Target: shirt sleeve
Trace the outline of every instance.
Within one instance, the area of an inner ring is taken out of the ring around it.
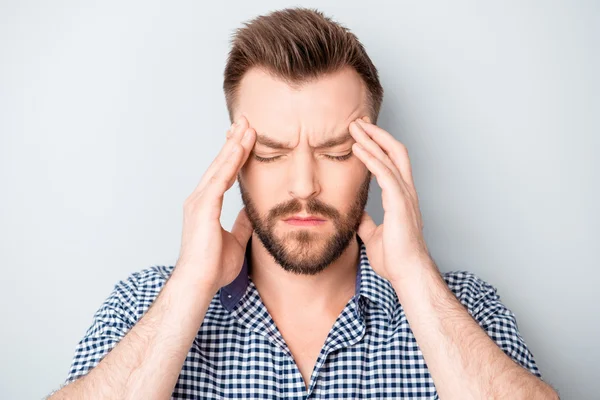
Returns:
[[[86,374],[98,364],[116,345],[135,324],[137,320],[137,307],[136,290],[138,273],[133,273],[126,279],[115,284],[112,292],[95,313],[91,325],[77,345],[70,369],[63,386]]]
[[[542,378],[532,353],[528,348],[518,328],[516,317],[513,312],[502,303],[495,287],[484,281],[471,272],[460,271],[447,274],[445,278],[450,287],[455,293],[462,304],[466,306],[469,312],[495,343],[513,360],[536,376]]]

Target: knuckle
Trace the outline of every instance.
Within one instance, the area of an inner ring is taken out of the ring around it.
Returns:
[[[213,175],[209,181],[209,187],[213,190],[220,191],[224,185],[224,180],[221,175],[220,173],[215,173],[217,174]]]
[[[242,147],[239,143],[235,142],[233,142],[229,150],[229,155],[226,160],[228,163],[232,163],[234,161],[235,153],[234,155],[230,154],[235,150],[239,151]]]
[[[398,141],[396,148],[397,146],[397,151],[399,155],[406,156],[408,156],[408,150],[406,146],[403,143],[399,142]]]
[[[183,203],[183,207],[185,210],[189,209],[194,205],[195,201],[195,196],[193,195],[188,197],[187,197]]]
[[[394,178],[395,180],[395,175],[391,169],[386,165],[385,164],[383,168],[384,174],[387,178]]]
[[[215,185],[219,180],[219,179],[216,173],[209,178],[208,183],[211,186]]]

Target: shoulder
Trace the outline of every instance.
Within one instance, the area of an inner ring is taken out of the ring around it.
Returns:
[[[477,322],[503,351],[515,361],[535,375],[541,378],[541,374],[533,356],[519,330],[515,314],[502,303],[496,287],[485,281],[475,274],[467,271],[453,271],[441,274],[451,290]]]
[[[174,266],[151,266],[131,273],[124,281],[127,283],[132,285],[137,291],[149,291],[160,290],[164,285],[171,275],[174,269]]]
[[[162,266],[153,266],[130,273],[125,277],[115,283],[112,291],[95,313],[92,322],[76,347],[75,354],[65,384],[85,374],[95,366],[125,335],[137,322],[143,314],[150,306],[173,271],[174,267]]]
[[[160,291],[173,272],[175,266],[152,266],[136,271],[132,272],[124,278],[120,280],[115,284],[115,288],[142,294],[148,292]]]
[[[495,302],[499,303],[500,297],[498,294],[497,288],[490,283],[484,280],[474,273],[463,270],[456,270],[442,273],[442,276],[450,289],[461,303],[465,306],[472,315],[476,316],[489,304]]]
[[[458,296],[465,298],[475,296],[480,293],[495,292],[496,288],[492,285],[475,274],[475,273],[463,270],[454,270],[456,271],[443,272],[442,276],[451,290]]]
[[[175,266],[151,266],[130,273],[115,284],[111,298],[114,298],[124,305],[137,310],[138,316],[147,310],[158,295],[173,272]]]

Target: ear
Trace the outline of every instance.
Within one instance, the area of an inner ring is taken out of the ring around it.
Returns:
[[[365,116],[361,118],[363,120],[368,123],[371,123],[371,120],[369,116]]]

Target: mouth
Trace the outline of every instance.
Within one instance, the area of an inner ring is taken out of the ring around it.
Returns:
[[[320,225],[326,222],[326,220],[318,217],[308,216],[294,216],[283,220],[289,224],[299,226],[311,226]]]

